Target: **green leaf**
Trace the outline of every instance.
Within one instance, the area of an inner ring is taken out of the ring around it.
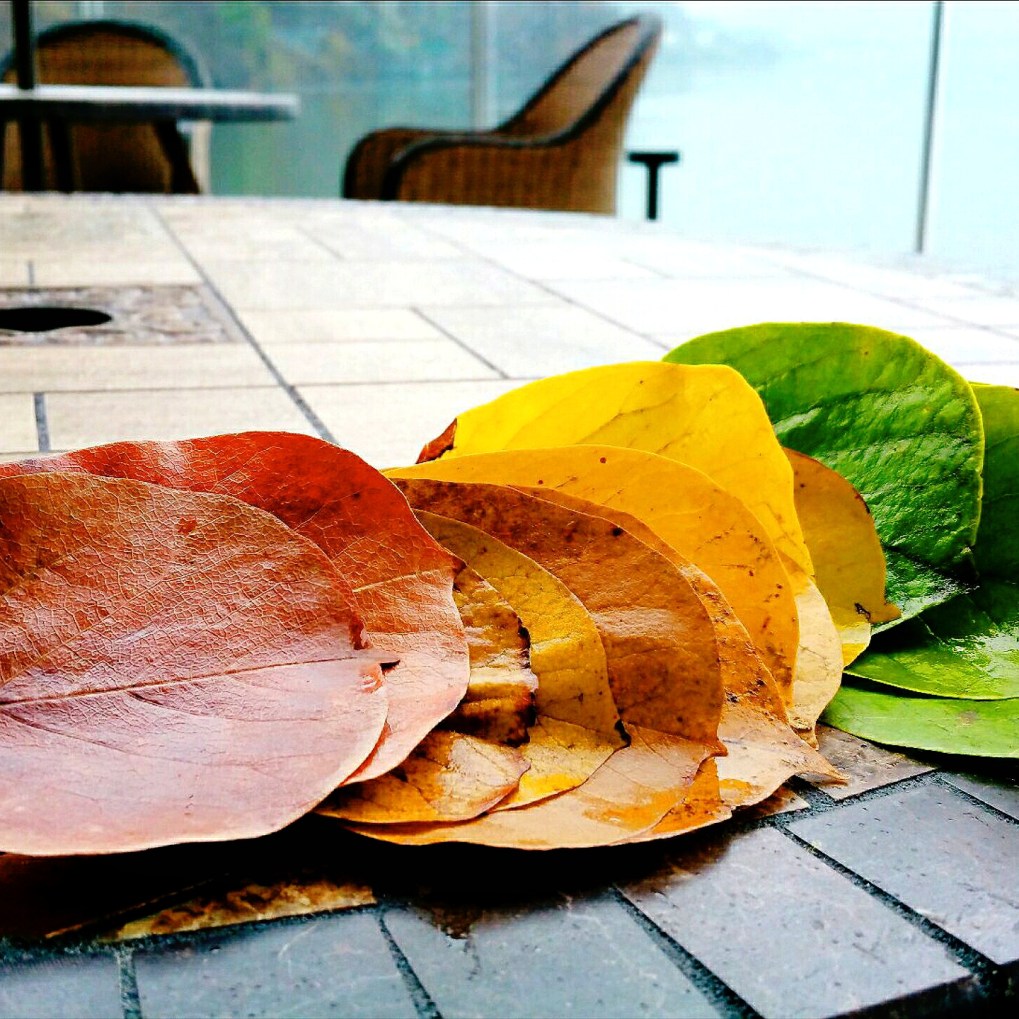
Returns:
[[[863,738],[892,745],[954,754],[1019,759],[1019,700],[971,700],[913,696],[899,692],[885,692],[844,684],[822,718],[824,722]]]
[[[1019,530],[1015,524],[1019,519],[1019,391],[1005,387],[977,385],[974,390],[983,418],[986,441],[982,514],[973,554],[980,574],[980,587],[960,595],[890,633],[879,634],[865,654],[848,671],[880,683],[939,696],[982,699],[1019,697]]]
[[[904,621],[967,590],[972,580],[970,553],[979,522],[983,439],[979,412],[970,386],[953,369],[911,339],[871,327],[839,323],[771,323],[729,330],[696,338],[668,353],[665,360],[683,363],[725,363],[737,368],[760,393],[781,443],[818,459],[847,478],[864,496],[872,512],[887,558],[889,599],[899,605]]]

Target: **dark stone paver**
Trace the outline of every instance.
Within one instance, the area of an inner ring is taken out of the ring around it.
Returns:
[[[415,1017],[414,1003],[397,969],[374,914],[350,914],[251,929],[236,929],[171,947],[154,946],[135,953],[136,973],[142,1013],[148,1019],[160,1017],[274,1016]]]
[[[967,773],[944,775],[948,782],[978,798],[1013,818],[1019,821],[1019,777],[993,777]]]
[[[951,956],[947,950],[784,835],[774,829],[761,829],[733,837],[701,841],[695,846],[677,849],[671,868],[623,888],[629,899],[762,1015],[779,1017],[830,1016],[973,979]]]
[[[614,896],[570,898],[564,896],[557,901],[515,909],[486,910],[477,914],[467,928],[445,930],[430,916],[416,910],[392,910],[386,914],[385,923],[444,1019],[462,1016],[662,1016],[707,1017],[719,1014]]]
[[[62,1016],[77,1019],[104,1019],[123,1015],[118,960],[111,954],[99,956],[67,956],[28,961],[0,961],[0,1016],[10,1017],[29,1016],[35,1019],[57,1019]]]
[[[971,802],[968,798],[936,784],[846,806],[840,811],[792,822],[790,830],[998,963],[1008,963],[1019,959],[1019,892],[1016,863],[1019,858],[1019,827]]]

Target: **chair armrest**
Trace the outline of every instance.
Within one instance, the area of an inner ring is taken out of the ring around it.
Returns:
[[[522,140],[491,134],[443,135],[417,141],[398,153],[384,176],[381,197],[385,199],[453,204],[524,207],[614,214],[617,166],[590,159],[583,136],[568,132],[539,139]]]
[[[365,136],[357,143],[347,159],[341,183],[341,195],[345,198],[377,199],[382,197],[382,184],[385,173],[395,155],[412,143],[437,136],[436,132],[422,129],[396,127],[373,132]]]

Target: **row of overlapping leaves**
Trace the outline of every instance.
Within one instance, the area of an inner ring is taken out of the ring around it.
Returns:
[[[403,843],[458,841],[531,848],[606,845],[664,837],[710,824],[765,798],[794,773],[835,774],[812,746],[814,723],[837,689],[844,664],[879,682],[940,694],[922,701],[953,712],[963,751],[1014,754],[1015,690],[994,683],[974,647],[1002,654],[1000,674],[1015,683],[1014,568],[999,583],[966,572],[979,509],[983,439],[979,411],[965,382],[910,341],[859,327],[767,326],[704,338],[669,354],[669,359],[732,361],[763,392],[764,404],[741,375],[724,365],[624,364],[545,379],[466,413],[424,451],[422,464],[381,474],[345,450],[302,435],[251,433],[167,443],[120,443],[0,467],[0,774],[0,850],[41,855],[130,851],[164,844],[250,837],[274,831],[314,808],[365,834]],[[887,721],[910,734],[918,698],[846,688],[829,711],[835,724],[888,740]],[[888,554],[890,591],[909,619],[908,639],[865,653],[871,626],[900,616],[885,598],[885,568],[874,520]],[[994,389],[980,396],[990,434],[998,419],[1015,443],[1015,393]],[[1012,612],[1011,649],[981,630],[987,594]],[[932,605],[959,625],[958,600],[974,605],[959,653],[948,653]],[[961,686],[959,668],[989,677],[980,694]],[[936,691],[901,681],[907,675],[948,677]],[[820,459],[852,479],[871,500],[874,519],[848,483]],[[1003,559],[988,547],[985,575]]]

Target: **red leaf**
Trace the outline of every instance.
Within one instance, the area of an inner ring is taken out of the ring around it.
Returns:
[[[378,739],[387,711],[377,654],[358,651],[359,622],[336,586],[336,572],[319,549],[267,514],[222,496],[180,492],[134,482],[60,473],[0,479],[0,849],[34,855],[129,851],[181,841],[207,841],[255,836],[280,828],[305,813],[364,761]]]
[[[426,533],[392,483],[353,453],[315,438],[287,433],[253,432],[171,442],[124,442],[0,466],[0,476],[40,471],[77,470],[112,477],[130,478],[171,487],[230,495],[273,514],[320,547],[350,583],[372,646],[399,659],[398,666],[386,674],[390,708],[383,739],[356,779],[363,780],[382,774],[401,762],[432,728],[455,708],[468,687],[469,661],[463,629],[452,598],[452,580],[459,563]]]

